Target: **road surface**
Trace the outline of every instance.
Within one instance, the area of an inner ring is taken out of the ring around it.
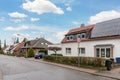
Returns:
[[[4,80],[114,80],[112,79],[105,78],[103,77],[97,76],[90,74],[74,70],[69,69],[56,66],[48,64],[41,63],[32,61],[30,61],[23,59],[15,57],[6,56],[4,55],[0,55],[0,69],[2,70],[3,74],[3,76]]]

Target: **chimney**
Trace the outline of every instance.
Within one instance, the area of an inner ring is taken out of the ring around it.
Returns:
[[[84,27],[85,25],[83,22],[80,27]]]

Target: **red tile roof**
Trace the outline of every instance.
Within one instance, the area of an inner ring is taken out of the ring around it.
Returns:
[[[18,51],[20,48],[24,46],[25,42],[22,42],[18,44],[14,50],[14,51]]]
[[[86,26],[73,29],[69,30],[68,34],[71,33],[79,31],[88,30],[86,29],[91,29],[96,25],[94,24],[92,25]]]
[[[92,25],[86,26],[73,29],[69,30],[70,31],[66,34],[69,34],[80,31],[89,30],[94,29],[92,28],[96,25],[94,24]],[[67,42],[66,35],[62,41],[62,43],[69,42],[76,42],[76,40],[68,41]],[[86,40],[85,38],[84,40]]]
[[[91,38],[87,39],[89,38],[85,39],[82,39],[81,42],[87,41],[91,41],[102,40],[115,39],[120,39],[120,36],[116,35],[117,36],[108,36],[96,38]],[[62,42],[63,43],[67,43],[76,42],[77,44],[77,41],[75,40],[70,41],[66,41],[65,37]]]

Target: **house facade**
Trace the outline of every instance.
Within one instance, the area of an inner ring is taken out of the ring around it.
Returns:
[[[26,54],[31,47],[34,51],[34,53],[37,53],[41,51],[42,53],[42,51],[47,53],[47,49],[45,49],[49,46],[47,45],[52,45],[54,43],[52,43],[47,40],[43,38],[37,38],[33,40],[31,40],[26,42],[22,48],[22,53],[25,53]]]
[[[62,45],[62,52],[64,56],[76,56],[80,55],[78,56],[92,57],[96,57],[113,58],[120,57],[120,50],[119,52],[120,46],[120,18],[116,19],[111,20],[98,23],[97,23],[93,25],[86,26],[82,26],[82,27],[69,30],[69,32],[67,33],[62,41],[61,47]],[[77,39],[80,38],[80,43],[77,42]]]

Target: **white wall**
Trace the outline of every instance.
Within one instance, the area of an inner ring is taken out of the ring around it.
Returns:
[[[104,40],[90,41],[85,41],[80,43],[80,47],[85,47],[85,52],[86,50],[85,55],[81,55],[80,53],[80,56],[85,56],[88,57],[86,56],[90,57],[94,57],[94,52],[95,54],[94,50],[94,46],[97,45],[111,44],[114,45],[113,50],[113,57],[115,58],[116,57],[120,57],[120,39],[112,39],[108,40]],[[60,46],[62,46],[62,52],[64,56],[73,56],[78,56],[78,49],[77,51],[78,46],[77,42],[75,43],[76,42],[72,43],[64,43]],[[66,55],[66,50],[65,49],[67,48],[71,48],[72,50],[71,49],[71,54],[69,55],[68,54]]]
[[[53,45],[48,45],[48,47],[61,47],[61,44],[55,44]],[[54,52],[50,50],[48,50],[48,55],[53,54],[54,54]],[[56,52],[59,54],[63,54],[62,53],[61,51],[63,50],[61,50]]]

